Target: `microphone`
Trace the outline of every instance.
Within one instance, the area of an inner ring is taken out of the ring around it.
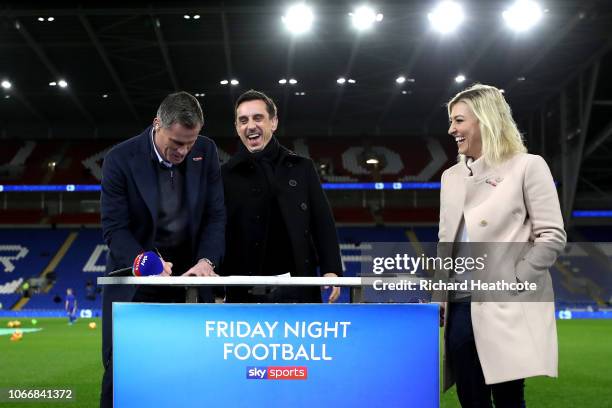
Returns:
[[[133,266],[133,272],[134,276],[147,276],[158,275],[163,272],[163,264],[161,259],[155,252],[151,251],[147,251],[140,254],[135,258]]]
[[[161,258],[153,251],[147,251],[138,255],[134,260],[132,267],[124,268],[113,271],[108,274],[110,276],[149,276],[158,275],[163,272],[163,266]]]

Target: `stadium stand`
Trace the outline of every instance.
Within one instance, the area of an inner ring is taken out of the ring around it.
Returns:
[[[399,223],[404,224],[412,222],[424,222],[433,223],[437,222],[439,215],[439,209],[435,208],[384,208],[381,214],[385,224],[394,224]]]
[[[43,210],[19,209],[11,209],[9,210],[4,210],[0,212],[0,224],[39,224],[44,220],[45,214]]]
[[[65,182],[72,184],[92,184],[99,183],[101,176],[101,165],[103,157],[110,147],[109,142],[89,142],[87,143],[67,143],[61,159],[57,163],[56,167],[49,181],[49,184],[61,184]]]
[[[73,213],[69,214],[63,213],[65,214],[59,214],[49,217],[49,223],[53,224],[70,225],[92,225],[100,223],[100,213]]]
[[[54,142],[44,141],[45,142],[37,141],[36,140],[34,148],[27,157],[22,177],[9,184],[47,184],[51,169],[48,164],[57,161],[61,154],[63,144]]]
[[[25,159],[22,154],[18,154],[22,148],[26,151],[33,149],[33,142],[20,143],[14,142],[3,143],[3,147],[0,152],[0,178],[4,180],[20,177],[25,163]]]
[[[24,308],[31,309],[52,309],[58,307],[56,300],[59,296],[62,300],[59,307],[63,308],[63,299],[67,288],[72,288],[77,300],[80,309],[101,309],[101,297],[96,295],[94,299],[89,299],[86,288],[88,281],[93,284],[95,293],[95,280],[103,274],[106,260],[106,247],[102,242],[101,230],[97,229],[82,229],[77,231],[72,231],[76,236],[74,241],[55,269],[56,280],[52,288],[47,292],[32,297]]]
[[[5,269],[0,276],[0,301],[4,309],[40,310],[62,309],[65,290],[71,286],[75,291],[80,307],[95,310],[100,309],[100,299],[95,284],[96,278],[102,274],[106,250],[99,229],[100,216],[96,205],[82,206],[81,199],[95,204],[98,197],[94,196],[77,199],[69,210],[48,207],[43,198],[32,206],[8,205],[0,213],[0,224],[6,227],[0,231],[0,267]],[[308,139],[285,139],[283,143],[300,154],[313,158],[323,182],[364,182],[439,181],[441,171],[454,163],[454,153],[435,139],[382,137],[373,144],[358,138],[332,140],[313,137]],[[344,273],[348,276],[360,275],[360,262],[367,261],[368,244],[374,242],[394,242],[418,244],[436,242],[439,210],[428,197],[411,200],[409,205],[402,199],[391,200],[386,204],[360,193],[354,196],[342,195],[341,206],[331,200],[340,238]],[[0,154],[0,184],[99,184],[104,154],[120,140],[72,141],[38,141],[8,142]],[[585,245],[581,253],[567,253],[559,259],[552,273],[558,308],[600,308],[609,306],[611,299],[612,275],[609,270],[611,253]],[[612,230],[605,226],[578,226],[569,232],[574,242],[607,242],[612,238]],[[221,162],[225,161],[236,151],[237,141],[232,138],[217,139]],[[379,164],[374,167],[365,164],[366,158],[376,158]],[[73,240],[63,254],[61,248],[72,235]],[[23,294],[23,283],[35,283],[28,290]],[[17,226],[39,226],[34,232]],[[20,256],[20,251],[14,248],[27,248],[27,255]],[[348,300],[346,292],[340,300]]]
[[[333,210],[334,218],[337,223],[364,224],[370,224],[374,222],[373,214],[366,208],[334,208]]]
[[[307,141],[300,139],[282,141],[287,147],[313,159],[318,164],[325,164],[325,171],[321,172],[322,181],[333,182],[380,181],[385,182],[408,181],[438,181],[442,171],[454,162],[454,153],[447,151],[437,139],[424,139],[382,138],[375,146],[364,145],[362,140],[349,138],[345,140],[333,141],[313,138]],[[110,148],[122,140],[105,140],[101,141],[26,141],[19,143],[10,143],[0,156],[0,180],[6,184],[96,184],[100,182],[103,156]],[[236,150],[236,140],[228,138],[215,139],[218,146],[221,162],[226,161]],[[366,158],[375,157],[380,161],[375,171],[365,163]]]
[[[22,247],[28,250],[27,254],[11,263],[15,268],[9,273],[12,280],[21,278],[25,281],[40,276],[58,252],[71,233],[76,237],[53,270],[55,279],[52,285],[32,294],[19,308],[23,310],[62,309],[66,288],[73,288],[80,308],[96,310],[101,309],[101,297],[96,294],[95,299],[87,299],[87,282],[95,282],[97,277],[103,274],[107,248],[103,243],[100,229],[94,229],[63,230],[37,229],[35,236],[30,229],[22,229],[0,230],[0,242],[4,244],[0,249],[6,254],[10,248]],[[382,242],[395,241],[404,242],[408,240],[405,229],[401,228],[348,227],[338,229],[342,245],[343,263],[347,277],[359,275],[360,252],[367,247],[360,242],[378,241]],[[5,309],[9,309],[22,297],[20,293],[3,294],[2,302]],[[0,284],[7,284],[10,280],[4,276]],[[4,257],[16,258],[15,249],[12,253]],[[341,300],[348,301],[348,291]],[[5,258],[0,257],[0,263]]]
[[[100,228],[59,229],[43,228],[0,229],[0,302],[5,310],[39,311],[44,310],[62,310],[64,296],[67,288],[74,288],[80,309],[91,309],[95,315],[100,312],[101,301],[95,279],[103,274],[107,249],[102,240]],[[610,260],[612,256],[612,245],[594,247],[600,254],[593,257],[593,244],[573,244],[571,251],[561,256],[551,272],[558,309],[594,310],[609,307],[611,298],[612,276],[609,270]],[[409,244],[413,248],[437,241],[437,228],[432,226],[401,227],[397,226],[344,226],[338,228],[344,272],[345,276],[357,276],[366,271],[360,269],[371,260],[372,243],[380,242]],[[607,228],[599,228],[586,233],[596,237],[608,236]],[[95,221],[88,215],[80,214],[71,221]],[[339,301],[348,301],[348,291],[344,291]],[[31,285],[26,292],[22,289],[27,281]],[[393,301],[416,301],[412,299],[398,298]],[[70,221],[66,216],[63,221]]]
[[[37,296],[37,292],[44,292],[48,286],[45,280],[38,280],[48,270],[60,248],[66,240],[69,234],[68,230],[37,229],[34,234],[32,229],[1,229],[0,234],[0,286],[13,293],[4,293],[1,301],[5,309],[22,306],[15,303],[20,300],[15,298],[16,293],[21,291],[25,282],[34,280],[36,282],[30,283],[29,290],[16,297],[26,300],[26,295]],[[21,282],[19,286],[14,285],[15,282]]]

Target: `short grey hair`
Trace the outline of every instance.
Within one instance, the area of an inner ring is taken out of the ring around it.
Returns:
[[[200,104],[196,98],[187,92],[182,91],[170,94],[161,102],[157,112],[157,116],[162,127],[168,128],[174,124],[178,123],[185,127],[192,129],[203,125],[204,121],[203,116],[203,112]]]

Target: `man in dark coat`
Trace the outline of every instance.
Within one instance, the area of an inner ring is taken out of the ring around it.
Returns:
[[[144,251],[159,251],[164,262],[164,275],[215,276],[214,267],[222,258],[224,247],[225,211],[219,161],[216,146],[212,140],[198,134],[203,125],[203,115],[199,101],[184,91],[167,96],[161,104],[152,125],[141,134],[117,145],[104,157],[101,202],[101,219],[104,239],[109,248],[106,272],[131,266],[136,256]],[[112,407],[112,302],[185,302],[185,290],[179,287],[111,285],[104,288],[103,296],[103,361],[105,370],[101,395],[101,407]],[[211,290],[199,291],[203,301],[212,301]]]
[[[337,235],[332,214],[312,161],[307,158],[301,157],[281,146],[273,135],[278,125],[277,111],[274,102],[262,92],[251,90],[239,96],[235,108],[235,126],[242,143],[237,154],[222,166],[225,200],[228,218],[226,228],[226,253],[220,269],[222,275],[251,275],[317,276],[317,265],[322,277],[336,277],[341,275],[342,269]],[[238,287],[229,287],[226,293],[226,302],[321,302],[321,292],[319,287]],[[333,287],[329,302],[335,301],[339,295],[339,287]]]

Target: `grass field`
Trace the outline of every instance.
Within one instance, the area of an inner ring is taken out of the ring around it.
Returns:
[[[37,325],[33,326],[29,319],[19,319],[25,328],[37,327],[44,330],[34,333],[26,333],[20,342],[12,342],[9,335],[0,336],[0,388],[73,389],[76,397],[75,403],[18,403],[0,402],[0,408],[53,407],[94,407],[98,405],[99,388],[102,371],[100,354],[101,340],[100,321],[96,319],[80,319],[74,326],[67,326],[67,319],[38,319]],[[529,407],[612,407],[612,320],[565,320],[558,321],[560,374],[558,379],[540,378],[528,379],[526,383],[526,394]],[[441,407],[458,407],[456,395],[453,389],[442,396]],[[0,328],[6,328],[9,319],[0,319]],[[93,330],[87,327],[90,321],[97,322],[97,328]]]
[[[561,320],[557,322],[559,346],[559,379],[543,377],[527,379],[525,389],[527,406],[531,408],[566,407],[595,408],[612,407],[612,320]],[[441,398],[441,407],[459,407],[455,389],[454,387]]]

